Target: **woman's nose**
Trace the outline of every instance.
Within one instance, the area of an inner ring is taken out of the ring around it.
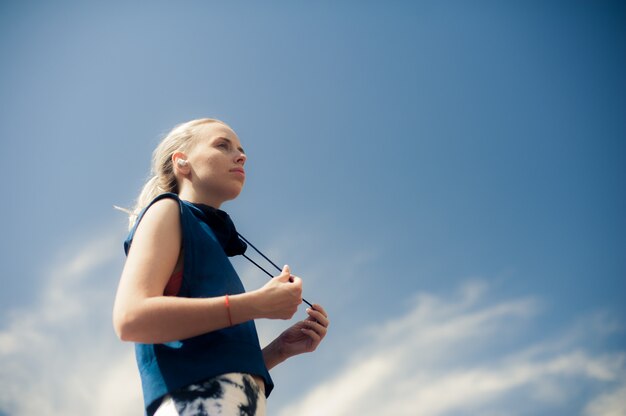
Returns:
[[[241,164],[243,165],[247,159],[246,155],[244,153],[240,152],[239,152],[238,156],[237,154],[236,162]]]

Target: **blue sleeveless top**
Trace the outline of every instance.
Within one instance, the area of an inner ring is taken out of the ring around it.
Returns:
[[[187,385],[226,373],[239,372],[259,376],[265,380],[266,397],[270,394],[274,385],[264,362],[254,321],[251,320],[237,325],[186,339],[162,344],[135,344],[135,351],[141,379],[146,413],[151,415],[158,407],[163,396]],[[177,296],[195,298],[215,297],[245,293],[245,288],[211,228],[201,219],[202,211],[189,202],[181,200],[174,193],[166,193],[158,196],[142,211],[124,243],[124,248],[127,255],[136,229],[143,216],[152,204],[163,198],[172,198],[179,202],[184,262],[182,282],[180,290]]]

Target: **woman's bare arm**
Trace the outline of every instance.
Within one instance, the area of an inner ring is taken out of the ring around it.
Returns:
[[[164,289],[174,269],[180,252],[181,242],[180,208],[178,202],[172,199],[163,199],[152,205],[138,225],[120,280],[113,312],[113,321],[116,332],[122,340],[144,343],[163,343],[187,338],[227,327],[230,323],[224,297],[208,298],[188,298],[163,296]],[[230,296],[230,313],[233,324],[259,318],[275,318],[288,319],[294,314],[301,297],[301,281],[289,282],[289,273],[284,272],[279,276],[273,279],[261,289],[252,292]]]

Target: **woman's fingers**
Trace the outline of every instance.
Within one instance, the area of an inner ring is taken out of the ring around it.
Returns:
[[[330,322],[326,313],[320,305],[314,304],[314,308],[307,308],[307,312],[309,316],[309,321],[315,321],[317,322],[326,328],[329,326]]]
[[[319,312],[325,316],[323,317],[328,317],[328,315],[325,310],[321,305],[317,304],[313,304],[313,309]]]
[[[315,350],[316,348],[321,342],[324,336],[311,329],[306,328],[302,328],[302,332],[312,340],[311,350]]]
[[[288,265],[284,265],[282,270],[279,276],[277,276],[278,280],[282,282],[285,282],[292,281],[291,279],[291,275],[290,268]]]
[[[317,321],[307,320],[303,321],[302,320],[305,329],[308,329],[313,331],[320,335],[324,336],[325,335],[327,331],[327,327]]]

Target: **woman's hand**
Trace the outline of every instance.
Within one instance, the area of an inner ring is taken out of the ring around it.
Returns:
[[[298,277],[291,275],[289,266],[285,265],[280,275],[273,278],[258,291],[258,305],[260,317],[272,319],[291,319],[296,312],[298,307],[302,302],[302,280]]]
[[[307,309],[308,318],[298,322],[286,330],[268,346],[263,351],[266,364],[268,369],[289,358],[299,354],[311,352],[317,348],[326,335],[330,321],[326,312],[322,306],[318,304],[314,304],[312,308]]]

